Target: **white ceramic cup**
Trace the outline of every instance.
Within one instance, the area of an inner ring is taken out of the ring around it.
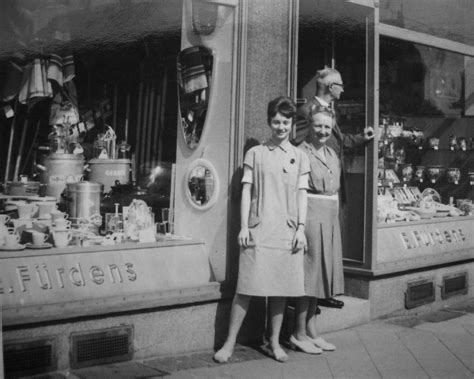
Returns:
[[[43,245],[46,241],[48,239],[48,235],[47,234],[35,231],[34,231],[32,232],[31,233],[32,239],[32,243],[35,245]]]
[[[72,231],[68,229],[64,230],[55,230],[52,232],[54,241],[54,245],[57,247],[64,247],[68,246],[72,238]]]
[[[0,214],[0,224],[5,224],[11,220],[10,216],[5,214]]]
[[[62,229],[67,229],[71,228],[71,221],[63,218],[59,218],[54,221],[54,227],[59,230]]]
[[[35,213],[37,212],[38,208],[39,207],[35,204],[30,204],[27,203],[23,204],[18,204],[17,207],[18,215],[20,219],[27,219],[32,218]]]
[[[52,215],[50,214],[57,209],[57,205],[56,202],[44,201],[46,202],[38,202],[36,203],[38,207],[38,218],[48,218]]]
[[[52,218],[53,223],[57,220],[63,219],[67,219],[68,218],[68,214],[64,212],[62,212],[58,210],[54,210],[54,211],[50,213]]]
[[[19,243],[20,239],[20,237],[18,234],[12,233],[14,234],[8,234],[4,235],[4,246],[7,248],[12,248],[16,247]]]

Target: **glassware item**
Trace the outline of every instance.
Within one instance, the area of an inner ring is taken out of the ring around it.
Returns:
[[[161,210],[162,222],[169,222],[169,217],[170,209],[168,208],[162,208]]]
[[[428,166],[427,169],[427,175],[431,182],[432,183],[434,183],[439,180],[442,176],[444,172],[444,167],[440,166]]]
[[[402,147],[397,149],[396,148],[394,155],[396,163],[400,165],[404,164],[405,162],[406,153],[404,148]]]
[[[115,203],[115,213],[107,213],[106,216],[106,231],[114,233],[123,231],[123,217],[121,213],[119,213],[119,203]]]
[[[457,144],[457,139],[455,135],[453,134],[448,137],[448,143],[450,150],[454,150],[457,149],[458,145]]]
[[[459,137],[457,142],[458,144],[458,146],[461,150],[466,151],[467,149],[467,139],[464,137]]]
[[[402,172],[402,181],[407,182],[411,181],[413,177],[414,170],[413,169],[412,164],[408,163],[402,165],[401,174]]]
[[[446,173],[447,181],[450,183],[458,184],[461,176],[461,173],[459,168],[447,168]]]
[[[429,147],[435,149],[433,150],[438,150],[439,146],[439,138],[435,137],[432,137],[428,139]]]
[[[425,166],[422,166],[420,165],[416,167],[415,174],[415,179],[421,183],[422,183],[424,178]]]
[[[468,176],[470,184],[470,185],[474,185],[474,171],[470,171],[468,172]]]

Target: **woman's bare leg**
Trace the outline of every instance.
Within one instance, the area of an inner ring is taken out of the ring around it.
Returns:
[[[286,302],[286,297],[269,297],[269,308],[271,320],[271,328],[270,343],[270,347],[276,360],[282,362],[286,361],[288,357],[280,345],[279,340],[283,319]]]
[[[229,329],[226,341],[222,347],[214,356],[215,360],[222,363],[227,361],[229,359],[233,352],[239,330],[247,313],[251,297],[246,295],[236,294],[234,297],[231,309],[230,320],[229,325]]]
[[[309,337],[314,339],[318,337],[318,333],[316,325],[317,311],[317,299],[312,297],[309,300],[306,323],[305,322],[306,328],[306,335]]]
[[[296,309],[295,307],[296,315],[295,319],[296,321],[295,329],[293,334],[295,338],[299,340],[303,340],[307,339],[307,324],[308,314],[309,298],[305,296],[296,299]]]

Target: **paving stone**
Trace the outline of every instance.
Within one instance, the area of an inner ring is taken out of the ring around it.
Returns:
[[[429,332],[421,331],[414,329],[398,333],[399,338],[410,351],[417,361],[420,364],[430,377],[445,378],[471,378],[472,374],[457,357],[453,355],[447,347],[433,334]]]
[[[474,339],[472,335],[466,332],[462,334],[438,333],[436,335],[451,352],[453,354],[462,361],[465,366],[474,374]]]
[[[401,326],[407,328],[412,328],[424,322],[421,318],[415,315],[416,316],[403,316],[390,319],[389,318],[386,322],[390,324]]]
[[[425,322],[431,322],[433,323],[445,321],[452,319],[457,318],[461,316],[461,314],[457,312],[451,312],[447,310],[439,310],[437,311],[436,311],[425,313],[419,316],[418,315],[419,319]]]
[[[470,314],[466,315],[462,315],[459,317],[448,321],[451,323],[457,324],[465,326],[466,325],[474,325],[474,316],[473,314]]]
[[[117,364],[98,366],[74,370],[72,372],[73,374],[82,379],[105,379],[109,378],[118,379],[145,378],[154,378],[168,375],[167,372],[146,366],[137,362],[126,362]]]
[[[329,335],[324,337],[327,341],[334,344],[337,349],[333,352],[325,352],[323,353],[329,365],[332,375],[336,378],[379,378],[381,377],[360,339],[356,331],[346,330],[342,332]]]
[[[403,344],[394,331],[357,331],[357,332],[371,359],[383,378],[427,378],[428,376],[409,351]]]
[[[474,325],[462,325],[464,329],[468,330],[466,331],[468,332],[474,336]]]
[[[461,335],[465,334],[465,330],[462,326],[457,323],[450,321],[442,321],[444,322],[432,323],[424,323],[416,326],[415,329],[429,331],[436,334],[440,334]]]
[[[380,331],[389,332],[387,331],[395,332],[406,329],[407,327],[403,325],[399,325],[392,323],[387,320],[381,321],[382,320],[378,320],[369,323],[352,328],[351,329],[351,330],[358,331],[372,331],[370,332]]]
[[[166,357],[143,361],[143,364],[152,368],[162,370],[169,373],[181,370],[185,370],[204,367],[210,367],[214,366],[214,363],[210,361],[205,361],[195,356],[195,354],[190,355],[185,355],[173,357]],[[212,354],[211,352],[208,354]]]

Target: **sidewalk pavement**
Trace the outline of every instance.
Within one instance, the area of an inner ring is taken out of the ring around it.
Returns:
[[[136,378],[147,379],[164,377],[173,378],[293,378],[435,378],[474,378],[474,299],[438,310],[410,316],[403,316],[382,320],[377,320],[363,325],[325,334],[325,339],[337,345],[337,350],[316,356],[288,350],[289,360],[284,363],[276,362],[257,349],[238,345],[230,362],[226,364],[217,364],[212,361],[213,352],[209,351],[173,357],[166,357],[87,368],[40,378],[47,378],[128,379]]]

